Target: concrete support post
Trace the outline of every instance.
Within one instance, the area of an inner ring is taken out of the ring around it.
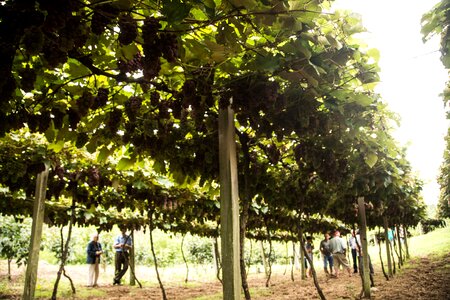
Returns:
[[[34,299],[35,288],[36,286],[40,247],[44,217],[45,201],[49,170],[47,166],[45,166],[45,170],[37,175],[36,183],[35,198],[33,210],[33,218],[28,259],[28,263],[26,271],[23,295],[23,300],[30,300]]]
[[[241,284],[240,263],[239,214],[238,183],[237,163],[234,118],[234,112],[229,105],[228,109],[219,109],[219,150],[220,176],[221,222],[221,242],[222,256],[223,288],[223,299],[230,300],[235,300],[240,299]]]

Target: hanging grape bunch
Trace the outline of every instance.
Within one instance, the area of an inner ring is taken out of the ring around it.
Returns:
[[[118,24],[120,29],[120,31],[118,39],[120,43],[124,45],[128,45],[132,43],[136,38],[138,34],[137,30],[138,26],[136,20],[129,14],[122,14],[119,18]]]
[[[89,111],[89,110],[93,105],[95,100],[92,94],[88,91],[84,91],[81,97],[78,99],[76,104],[77,104],[78,111],[81,117],[82,117],[86,116]]]
[[[68,115],[68,117],[69,123],[72,129],[76,129],[78,126],[79,121],[80,123],[81,117],[79,113],[76,109],[72,108],[70,108],[67,113]]]
[[[122,59],[119,59],[117,65],[118,63],[118,68],[121,74],[123,74],[132,73],[143,69],[142,60],[142,56],[140,52],[137,52],[133,57],[133,58],[127,61]]]
[[[160,35],[160,39],[159,43],[163,57],[169,62],[173,63],[179,55],[178,50],[178,44],[177,37],[175,34],[171,33],[161,33]]]
[[[109,116],[106,126],[110,133],[114,134],[112,135],[116,134],[119,128],[122,121],[122,111],[116,108],[109,113]]]
[[[125,103],[125,112],[131,122],[133,122],[135,121],[138,114],[139,114],[143,99],[141,97],[135,96],[131,96]]]
[[[100,172],[98,168],[96,167],[92,167],[87,170],[87,182],[90,187],[97,186],[99,185],[100,181]]]
[[[144,21],[142,29],[142,34],[144,42],[143,46],[144,54],[143,61],[144,75],[145,79],[150,80],[157,76],[161,68],[161,64],[159,58],[161,55],[161,50],[157,47],[158,41],[158,32],[161,27],[160,23],[156,18],[152,17],[147,17]]]
[[[95,98],[91,108],[93,109],[97,109],[103,107],[107,104],[109,91],[105,88],[99,88],[97,92],[97,96]]]
[[[56,129],[61,129],[63,124],[63,120],[65,115],[61,110],[57,108],[53,108],[51,111],[52,119],[54,125]]]
[[[109,4],[102,4],[96,6],[91,20],[91,29],[94,34],[99,35],[105,32],[107,26],[113,23],[118,16],[119,12],[115,7]]]

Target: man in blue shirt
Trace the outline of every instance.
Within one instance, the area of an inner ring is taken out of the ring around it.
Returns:
[[[115,275],[113,283],[115,285],[121,285],[121,279],[127,271],[129,263],[129,255],[128,251],[132,248],[132,240],[130,235],[126,235],[126,229],[121,227],[121,235],[117,236],[114,242],[115,254]]]

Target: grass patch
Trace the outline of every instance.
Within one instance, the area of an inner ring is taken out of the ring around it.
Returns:
[[[77,299],[82,298],[87,298],[92,296],[99,297],[103,297],[107,295],[107,293],[101,290],[95,289],[86,289],[78,288],[76,289],[76,293],[77,294],[73,295],[71,290],[70,287],[58,287],[58,292],[57,294],[58,298],[70,298],[75,295]],[[52,289],[44,288],[37,288],[35,292],[35,297],[37,298],[46,299],[50,299],[53,291]]]
[[[252,298],[262,297],[266,297],[272,295],[272,294],[269,288],[261,287],[257,288],[251,288],[250,291]],[[215,294],[204,296],[194,298],[191,300],[222,300],[223,298],[223,294],[224,293],[220,292]],[[242,299],[246,299],[243,293],[242,292],[241,296]]]
[[[223,294],[221,293],[217,293],[215,294],[204,296],[194,298],[191,300],[222,300],[223,298]]]
[[[409,243],[409,251],[412,256],[424,256],[431,255],[440,257],[447,255],[450,248],[450,226],[445,227],[437,229],[427,234],[413,237],[407,241],[411,243]]]

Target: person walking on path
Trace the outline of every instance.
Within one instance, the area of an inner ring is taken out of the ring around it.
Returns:
[[[333,258],[332,254],[330,250],[330,236],[327,232],[324,235],[324,240],[321,241],[319,249],[322,254],[323,258],[324,268],[325,273],[328,274],[333,275]],[[327,267],[329,264],[329,273]]]
[[[330,241],[330,249],[333,256],[333,260],[335,267],[334,266],[335,273],[335,277],[338,277],[339,271],[341,265],[346,268],[349,275],[351,278],[351,270],[347,259],[345,254],[346,252],[346,244],[342,238],[340,237],[340,233],[337,229],[334,233],[334,237]]]
[[[311,262],[311,265],[308,261],[306,257],[305,258],[305,265],[308,270],[307,278],[308,277],[312,277],[312,271],[313,255],[313,251],[314,247],[312,239],[312,236],[308,236],[306,239],[306,243],[305,248],[307,253],[306,253],[309,258]],[[309,266],[309,270],[308,268]]]
[[[101,245],[98,241],[99,237],[98,233],[94,233],[92,236],[90,241],[87,246],[87,263],[89,266],[88,278],[88,282],[87,287],[97,287],[98,285],[97,283],[99,275],[99,268],[100,258],[103,252]]]
[[[358,245],[357,247],[356,235],[354,230],[351,231],[352,235],[349,240],[349,245],[350,245],[353,262],[353,269],[354,273],[356,273],[358,272],[357,253]]]
[[[128,268],[129,262],[129,255],[128,251],[132,248],[132,239],[130,235],[126,235],[126,229],[122,228],[121,231],[121,235],[117,236],[114,243],[113,247],[115,248],[115,276],[113,281],[113,285],[121,285],[121,279],[125,274]]]

